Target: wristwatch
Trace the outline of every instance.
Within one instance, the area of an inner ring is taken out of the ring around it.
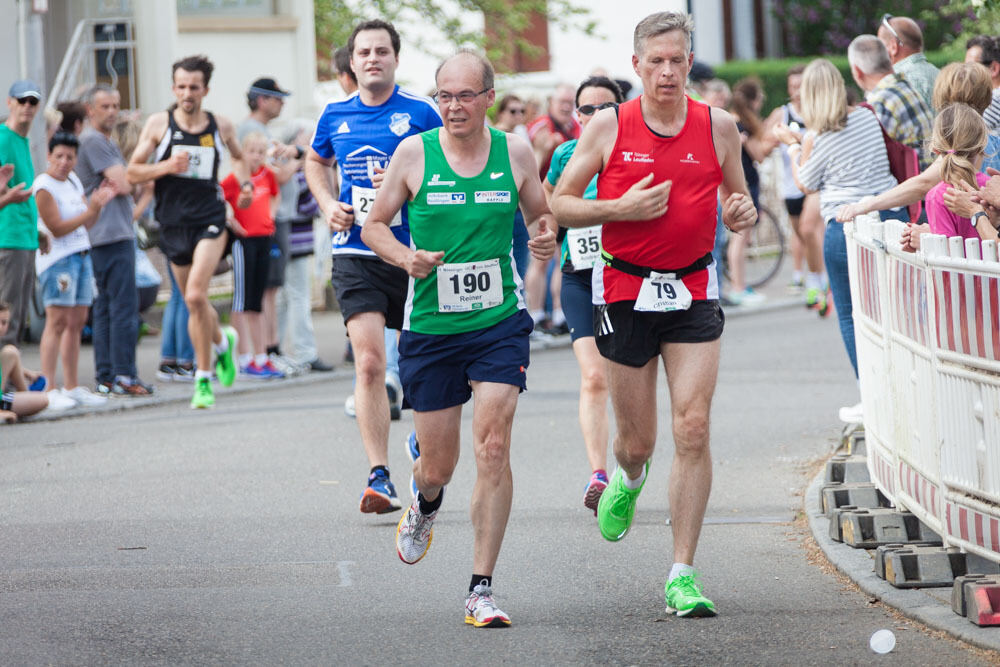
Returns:
[[[977,227],[978,220],[980,217],[984,217],[988,219],[988,214],[984,211],[981,210],[976,212],[971,216],[970,220],[973,228]]]

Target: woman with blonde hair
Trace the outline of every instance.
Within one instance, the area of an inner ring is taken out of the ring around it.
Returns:
[[[957,103],[965,104],[981,115],[992,101],[992,86],[989,71],[979,63],[951,63],[943,68],[936,79],[932,96],[932,102],[936,113],[941,111],[950,104]],[[942,181],[942,162],[939,157],[922,173],[871,199],[850,204],[841,208],[837,213],[837,220],[844,222],[869,212],[895,206],[906,206],[924,198],[931,188]],[[989,133],[981,170],[985,172],[988,167],[1000,169],[1000,137]],[[929,230],[925,225],[911,226],[904,238],[911,250],[917,246],[919,233]],[[954,199],[946,194],[945,202]]]
[[[857,364],[846,246],[842,224],[836,220],[836,210],[842,206],[888,190],[897,184],[890,171],[887,151],[877,117],[868,109],[848,106],[845,85],[842,75],[829,60],[815,59],[803,71],[801,94],[801,111],[808,132],[801,138],[782,123],[774,128],[778,138],[789,145],[790,162],[794,179],[803,193],[820,192],[821,213],[827,224],[824,240],[824,256],[843,341],[856,377]],[[861,403],[841,410],[841,419],[852,423],[861,422]],[[906,208],[879,212],[882,219],[908,219]]]

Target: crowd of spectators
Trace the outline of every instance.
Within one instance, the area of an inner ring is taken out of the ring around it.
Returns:
[[[1000,37],[981,35],[967,41],[964,63],[952,63],[940,71],[925,58],[921,26],[910,18],[885,15],[873,34],[857,36],[846,50],[851,76],[865,97],[856,104],[839,71],[822,57],[788,71],[788,99],[764,120],[760,115],[765,101],[761,83],[751,76],[730,88],[699,62],[691,69],[692,96],[734,113],[743,139],[743,167],[751,193],[759,206],[760,178],[756,166],[779,149],[785,177],[781,192],[793,230],[794,288],[805,291],[807,304],[825,314],[834,303],[849,361],[857,374],[843,222],[865,212],[909,222],[904,248],[915,251],[926,231],[982,239],[996,238],[1000,212],[980,191],[1000,164]],[[142,285],[148,261],[137,245],[136,230],[150,226],[152,188],[129,186],[124,167],[138,136],[139,119],[121,114],[118,91],[98,83],[76,101],[61,101],[46,117],[49,141],[47,169],[32,164],[27,134],[44,100],[36,83],[22,79],[9,86],[7,118],[0,132],[0,343],[4,345],[3,388],[26,396],[30,386],[45,390],[49,409],[103,404],[107,396],[144,396],[155,390],[139,378],[134,359],[142,311],[158,288],[158,274]],[[237,129],[253,167],[254,196],[251,204],[240,201],[240,184],[226,192],[236,216],[233,320],[240,332],[241,371],[249,378],[275,378],[330,367],[318,357],[309,309],[309,256],[314,252],[312,230],[316,207],[302,173],[303,146],[308,140],[306,127],[292,123],[278,140],[270,128],[289,93],[268,77],[252,82],[246,95],[250,113]],[[573,85],[559,84],[545,100],[510,93],[500,97],[491,122],[500,130],[519,134],[531,142],[543,178],[557,147],[579,137],[581,129]],[[514,252],[531,316],[542,335],[565,333],[567,326],[560,302],[560,273],[553,264],[528,259],[523,220],[517,221]],[[185,304],[167,267],[172,292],[164,310],[158,381],[191,381],[195,371]],[[40,371],[23,370],[13,356],[28,315],[36,276],[45,312]],[[723,301],[748,306],[760,301],[742,278],[745,237],[717,231],[717,261],[725,252],[731,286]],[[76,366],[83,327],[92,329],[96,374],[92,384],[79,381]],[[915,152],[922,172],[911,178],[894,171],[889,157],[896,143]],[[339,81],[348,93],[356,85],[345,49],[333,53]],[[911,221],[906,207],[920,203],[924,213]],[[841,415],[857,421],[860,404]]]

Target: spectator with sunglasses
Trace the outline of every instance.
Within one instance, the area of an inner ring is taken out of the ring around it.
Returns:
[[[494,125],[496,129],[509,133],[515,134],[530,142],[525,124],[526,116],[526,103],[517,96],[510,93],[501,98],[498,104]],[[522,281],[524,280],[529,262],[529,255],[528,244],[529,237],[522,213],[519,209],[515,212],[514,235],[514,243],[513,247],[515,264]]]
[[[581,373],[579,416],[586,451],[592,474],[585,488],[583,504],[596,515],[599,500],[608,483],[606,468],[609,431],[608,405],[608,386],[605,364],[596,345],[594,336],[592,294],[593,266],[600,261],[601,225],[570,230],[560,227],[557,239],[561,243],[560,264],[563,275],[561,286],[561,303],[566,316],[573,348]],[[615,82],[604,76],[587,78],[577,89],[575,98],[578,116],[584,128],[598,111],[615,107],[624,101],[623,93]],[[559,145],[554,152],[546,178],[543,184],[547,197],[551,197],[559,178],[577,146],[577,138]],[[584,199],[595,199],[597,194],[597,177],[593,176],[584,194]]]
[[[888,13],[883,15],[876,35],[886,48],[895,73],[901,75],[917,91],[928,107],[932,107],[932,94],[935,81],[940,69],[927,60],[923,52],[924,45],[922,32],[919,26],[913,19],[906,17],[895,17]]]
[[[10,86],[7,101],[9,116],[0,129],[0,300],[10,304],[9,328],[0,337],[0,345],[15,344],[23,327],[31,299],[34,277],[35,252],[41,247],[43,253],[48,251],[48,239],[37,228],[37,209],[31,189],[35,176],[30,150],[28,134],[39,108],[41,96],[40,87],[30,80],[18,80]]]
[[[526,104],[519,96],[508,94],[502,97],[498,104],[495,120],[494,127],[505,132],[516,134],[529,141],[527,129],[525,124],[526,116]]]

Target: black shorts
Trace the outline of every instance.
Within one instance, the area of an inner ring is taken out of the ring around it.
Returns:
[[[785,204],[788,214],[792,216],[798,216],[802,213],[804,201],[804,197],[798,197],[796,198],[785,198]]]
[[[234,288],[232,306],[232,312],[251,312],[260,313],[270,263],[271,237],[248,237],[243,239],[236,239],[232,244],[233,276]]]
[[[407,296],[409,276],[403,269],[389,264],[376,257],[336,256],[333,259],[331,280],[345,323],[355,314],[369,312],[379,312],[385,316],[386,327],[397,330],[402,328],[404,308]]]
[[[276,222],[274,235],[270,236],[270,261],[266,284],[266,288],[278,288],[283,286],[285,281],[285,272],[288,259],[290,222]]]
[[[688,310],[667,312],[643,312],[634,310],[635,301],[622,301],[595,307],[593,319],[596,344],[602,356],[614,362],[634,367],[643,367],[652,359],[660,355],[662,343],[698,343],[714,341],[722,335],[725,318],[718,300],[696,300]]]
[[[186,266],[191,265],[195,248],[200,241],[215,239],[229,231],[223,221],[217,224],[195,226],[191,225],[165,225],[160,229],[159,247],[170,262],[178,266]],[[228,244],[223,256],[228,252]],[[233,235],[229,235],[230,242]]]
[[[571,273],[563,273],[561,286],[560,301],[569,329],[572,341],[585,337],[594,337],[594,309],[592,303],[592,269]]]

